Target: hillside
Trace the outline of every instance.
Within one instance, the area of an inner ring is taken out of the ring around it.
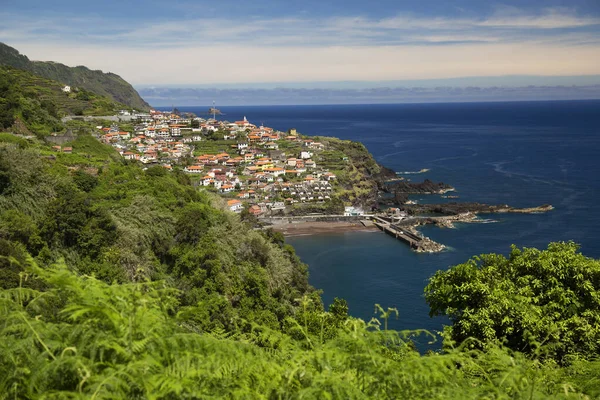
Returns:
[[[75,89],[68,93],[62,91],[63,83],[43,78],[26,71],[6,66],[0,66],[0,130],[9,128],[20,133],[28,133],[27,130],[36,134],[43,135],[62,130],[64,128],[60,118],[66,115],[111,115],[127,106],[116,102],[109,98],[83,89]]]
[[[79,135],[71,144],[72,154],[55,152],[48,144],[0,133],[0,392],[16,398],[89,398],[304,398],[385,399],[529,398],[594,398],[600,393],[596,379],[599,363],[575,357],[564,367],[544,358],[543,348],[530,357],[489,339],[484,348],[447,343],[443,351],[420,356],[414,349],[412,339],[431,340],[431,335],[421,331],[401,332],[387,330],[387,320],[399,311],[375,306],[377,319],[366,322],[349,316],[346,302],[337,298],[326,312],[318,293],[308,285],[307,270],[280,234],[253,230],[236,215],[226,211],[221,198],[191,186],[188,177],[179,170],[169,171],[159,166],[145,170],[120,158],[115,151],[87,135]],[[596,275],[600,264],[574,253],[573,246],[555,245],[537,257],[543,262],[564,264],[565,255]],[[429,295],[437,313],[443,313],[448,300],[443,286],[457,274],[437,275]]]
[[[435,274],[425,292],[432,315],[447,315],[454,326],[445,328],[442,349],[422,356],[412,343],[440,337],[421,330],[398,332],[387,329],[388,319],[399,314],[397,308],[374,307],[376,317],[367,322],[350,316],[347,302],[337,298],[326,311],[318,292],[308,284],[308,270],[281,234],[268,230],[256,230],[227,208],[223,199],[205,189],[194,187],[180,166],[143,168],[87,134],[79,134],[59,149],[36,138],[0,133],[0,398],[206,398],[337,399],[598,398],[599,298],[600,262],[580,255],[575,244],[551,244],[546,251],[513,249],[509,258],[491,254]],[[15,118],[37,133],[54,130],[61,114],[83,106],[82,112],[102,112],[107,99],[86,91],[59,93],[61,84],[9,67],[0,68],[0,122],[13,125]],[[377,165],[363,145],[331,138],[319,138],[326,147],[317,160],[340,176],[341,199],[360,204],[370,201],[376,189],[375,179],[394,174]],[[75,121],[86,132],[87,121]]]
[[[122,103],[132,108],[139,110],[148,110],[151,106],[143,100],[135,89],[127,82],[118,75],[111,73],[104,73],[98,70],[91,70],[84,66],[70,67],[56,62],[32,61],[26,56],[21,54],[15,49],[3,43],[0,43],[0,65],[5,65],[28,71],[36,75],[49,79],[74,87],[87,90],[99,95],[108,97],[116,102]]]

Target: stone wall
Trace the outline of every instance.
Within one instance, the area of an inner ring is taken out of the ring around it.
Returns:
[[[315,215],[313,216],[281,217],[270,217],[260,218],[260,221],[266,223],[274,225],[291,224],[295,223],[312,222],[357,222],[361,220],[370,218],[367,215],[363,216],[353,216],[331,215]]]

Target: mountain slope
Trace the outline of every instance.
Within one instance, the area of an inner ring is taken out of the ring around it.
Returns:
[[[118,75],[111,73],[104,73],[98,70],[91,70],[83,66],[71,67],[55,62],[32,61],[26,56],[21,54],[15,49],[5,44],[0,42],[0,65],[6,65],[27,71],[45,78],[50,79],[75,87],[82,88],[100,95],[106,96],[117,102],[119,102],[138,110],[148,110],[151,106],[143,100],[135,89],[127,82]]]
[[[124,104],[118,103],[109,98],[84,89],[76,89],[68,93],[62,91],[63,83],[44,78],[26,71],[7,66],[0,66],[0,130],[14,127],[15,121],[20,121],[24,123],[28,130],[38,134],[45,134],[62,130],[61,117],[67,115],[111,115],[126,107]]]

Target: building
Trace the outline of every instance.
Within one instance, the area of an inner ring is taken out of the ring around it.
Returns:
[[[345,207],[344,216],[360,216],[364,215],[364,211],[362,208],[354,207],[350,206],[352,207]]]
[[[251,205],[248,210],[250,214],[255,215],[253,216],[257,216],[261,214],[262,214],[262,210],[260,206],[256,205]]]
[[[241,201],[239,200],[234,200],[236,199],[227,201],[227,206],[229,210],[236,213],[240,213],[242,211],[243,207],[243,205]]]

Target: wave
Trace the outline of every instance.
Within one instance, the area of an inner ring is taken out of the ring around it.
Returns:
[[[431,169],[425,168],[418,171],[410,171],[400,172],[396,172],[397,175],[401,175],[416,174],[420,174],[425,173],[431,171],[429,170]]]

